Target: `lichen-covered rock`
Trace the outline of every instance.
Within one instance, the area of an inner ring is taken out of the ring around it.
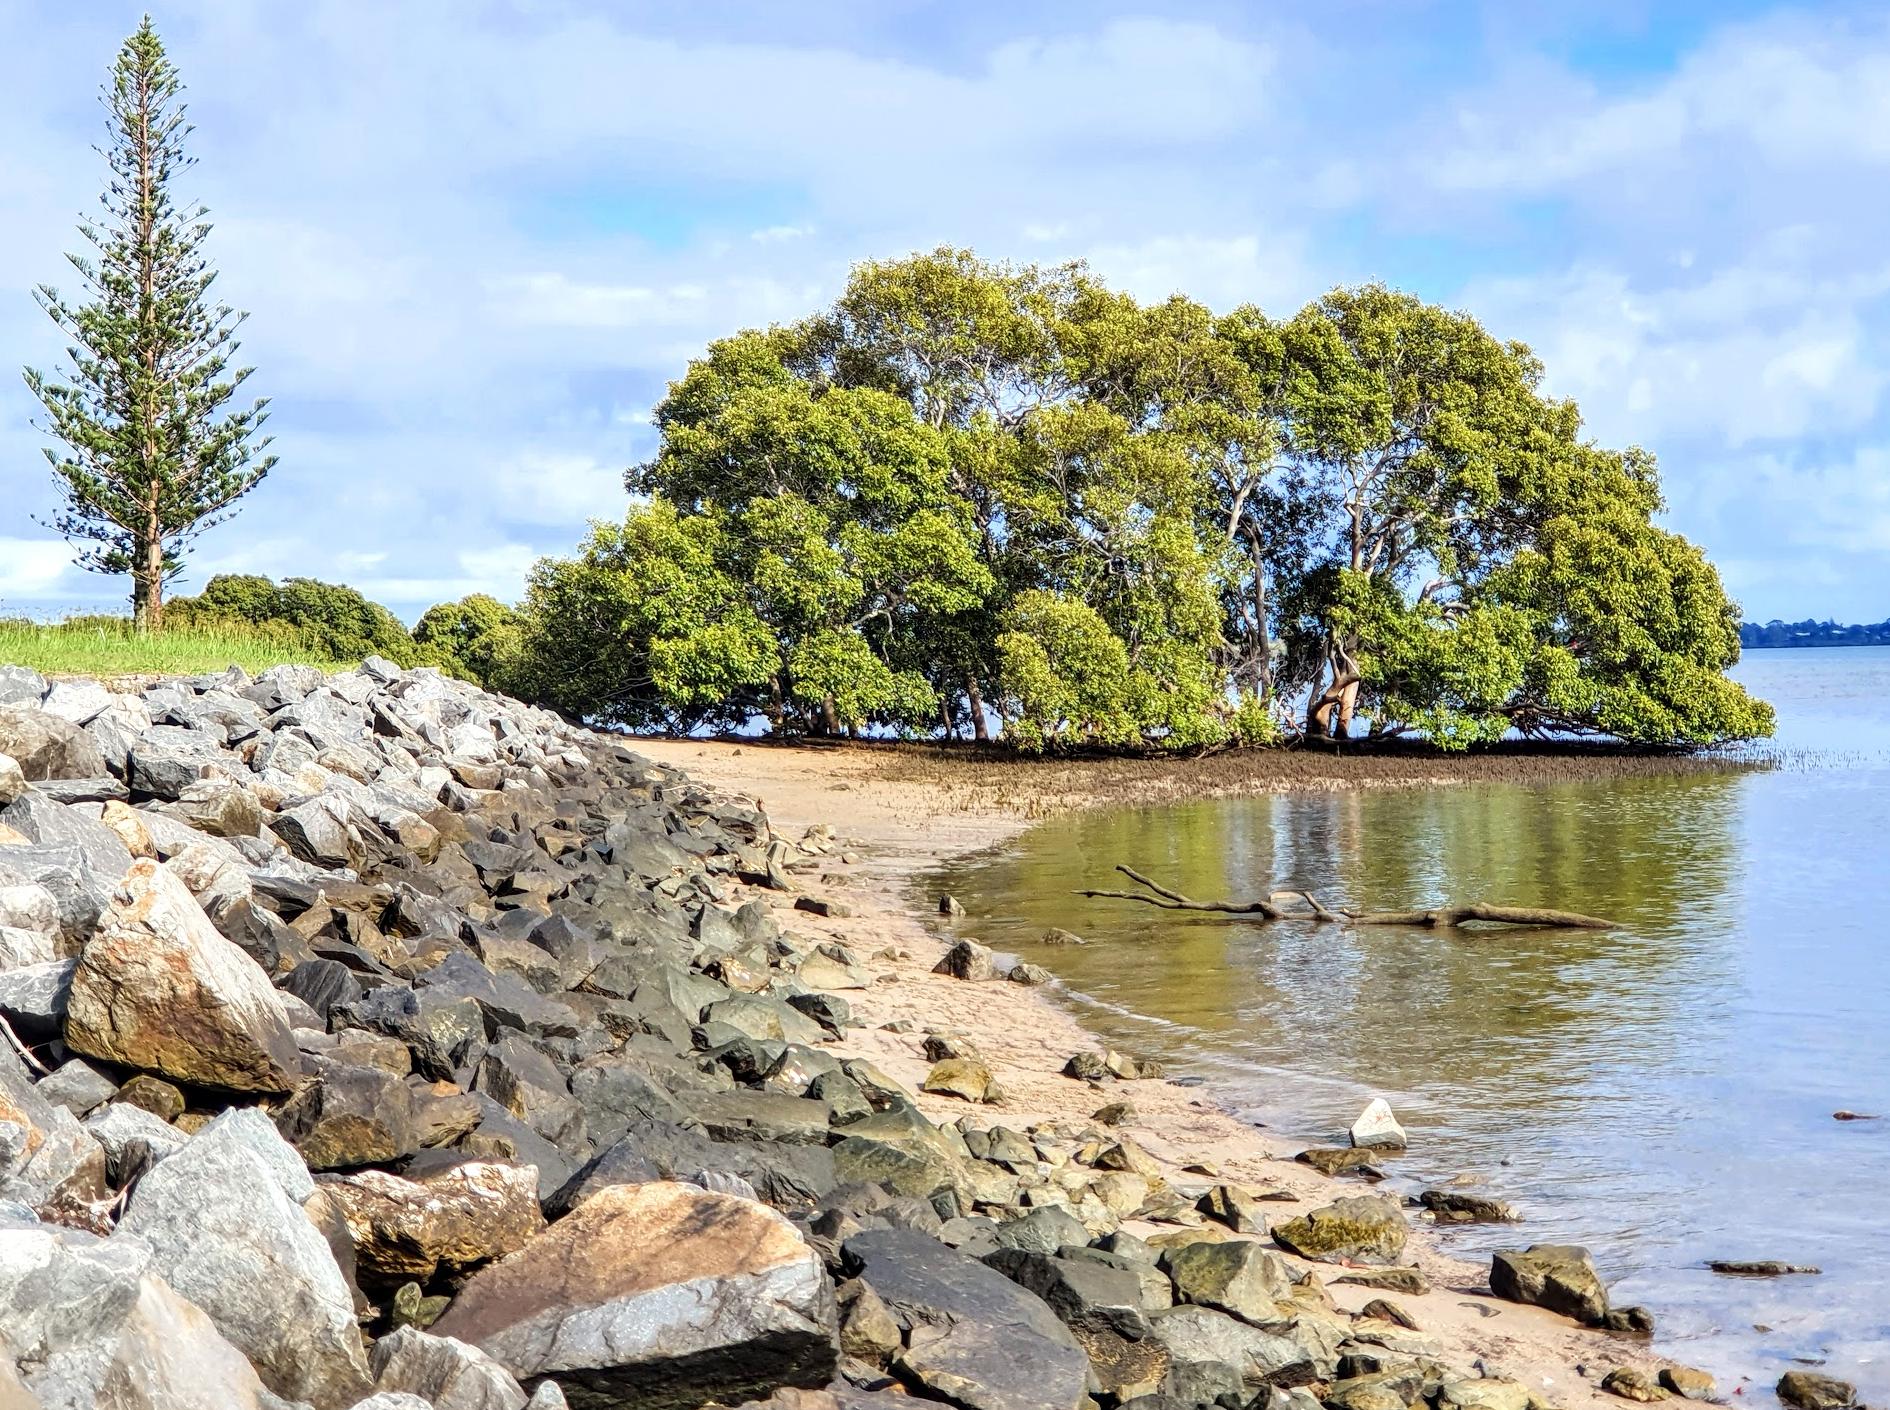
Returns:
[[[974,1057],[947,1057],[935,1063],[924,1080],[922,1090],[930,1094],[954,1096],[966,1101],[981,1103],[990,1100],[994,1085],[993,1073],[984,1062]]]
[[[1490,1278],[1491,1290],[1496,1296],[1514,1302],[1540,1306],[1591,1326],[1605,1323],[1610,1309],[1606,1290],[1587,1250],[1577,1246],[1535,1245],[1524,1251],[1498,1251],[1493,1257]]]
[[[782,1385],[823,1386],[836,1368],[835,1311],[830,1284],[818,1256],[784,1217],[757,1203],[671,1181],[601,1189],[513,1256],[474,1275],[433,1331],[481,1347],[524,1382],[554,1376],[576,1410],[633,1402],[643,1410],[683,1410],[714,1398],[732,1404]]]
[[[190,1083],[238,1091],[287,1092],[299,1076],[301,1062],[270,981],[250,957],[219,934],[180,880],[152,859],[139,859],[125,874],[113,903],[80,954],[67,1001],[65,1038],[72,1050]]]
[[[1783,1374],[1776,1385],[1776,1392],[1781,1402],[1795,1410],[1847,1410],[1858,1403],[1857,1390],[1852,1384],[1821,1373],[1794,1369]]]
[[[1164,1252],[1163,1264],[1174,1285],[1178,1300],[1214,1308],[1261,1327],[1281,1320],[1278,1304],[1292,1296],[1292,1281],[1285,1263],[1276,1255],[1248,1239],[1192,1243]]]
[[[1368,1195],[1343,1198],[1305,1215],[1276,1225],[1271,1232],[1276,1242],[1289,1251],[1314,1261],[1334,1262],[1391,1263],[1402,1253],[1407,1238],[1407,1223],[1397,1203],[1383,1196]]]

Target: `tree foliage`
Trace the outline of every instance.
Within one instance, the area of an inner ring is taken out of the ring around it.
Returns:
[[[1531,351],[1494,338],[1473,319],[1376,285],[1336,291],[1282,322],[1248,306],[1221,316],[1182,296],[1146,305],[1105,287],[1082,266],[1016,267],[944,250],[860,266],[833,306],[795,325],[741,333],[711,345],[657,406],[658,451],[626,477],[635,502],[622,524],[597,524],[576,558],[541,562],[522,606],[521,682],[568,711],[637,728],[727,727],[763,716],[779,729],[983,733],[996,720],[1017,746],[1185,747],[1273,741],[1292,728],[1319,735],[1423,733],[1448,748],[1525,732],[1590,733],[1685,746],[1768,732],[1771,713],[1723,676],[1738,654],[1738,616],[1700,551],[1653,523],[1661,505],[1653,458],[1586,441],[1575,405],[1546,395]]]
[[[218,575],[210,579],[201,594],[193,598],[181,598],[170,604],[173,622],[237,621],[257,626],[279,625],[294,631],[309,648],[335,660],[357,660],[378,654],[401,665],[446,664],[418,650],[414,637],[391,611],[352,588],[304,578],[288,578],[279,584],[257,575]]]
[[[109,183],[101,199],[102,219],[81,221],[80,233],[96,254],[68,256],[91,298],[82,305],[69,304],[50,284],[37,290],[41,306],[69,341],[70,383],[59,383],[30,368],[25,380],[46,411],[45,429],[65,447],[46,451],[65,501],[53,524],[77,549],[80,566],[106,574],[131,574],[134,615],[141,628],[161,625],[164,585],[181,570],[183,555],[196,535],[226,518],[276,463],[259,431],[267,418],[265,399],[233,408],[230,403],[251,370],[231,367],[242,316],[209,296],[216,276],[202,252],[211,228],[204,207],[176,204],[171,181],[192,164],[183,146],[190,132],[179,79],[148,16],[124,44],[102,98],[107,114]]]

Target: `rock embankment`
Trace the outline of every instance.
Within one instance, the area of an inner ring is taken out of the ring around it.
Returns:
[[[830,865],[831,833],[781,839],[755,806],[719,798],[610,740],[434,674],[373,662],[336,677],[291,667],[118,690],[0,667],[0,1241],[0,1408],[458,1410],[765,1405],[778,1410],[866,1410],[928,1400],[974,1409],[1530,1410],[1526,1386],[1457,1364],[1389,1297],[1341,1312],[1315,1268],[1392,1293],[1424,1289],[1403,1258],[1406,1213],[1370,1194],[1269,1215],[1275,1193],[1177,1177],[1121,1129],[1134,1107],[1108,1101],[1093,1118],[1010,1129],[988,1117],[1000,1077],[942,1033],[928,1090],[966,1101],[970,1116],[942,1123],[849,1041],[872,957],[795,928],[795,912],[836,913],[780,887]],[[1502,1292],[1601,1321],[1606,1303],[1535,1249]],[[1113,1053],[1076,1066],[1099,1085],[1149,1075]],[[965,947],[945,972],[1001,983],[991,954]]]

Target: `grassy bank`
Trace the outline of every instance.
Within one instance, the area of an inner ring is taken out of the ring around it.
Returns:
[[[50,624],[0,619],[0,664],[23,665],[47,675],[71,675],[103,678],[165,674],[205,674],[223,671],[233,664],[253,673],[277,664],[292,663],[335,669],[354,664],[328,658],[289,632],[247,628],[232,624],[182,626],[153,633],[137,633],[128,620],[114,617],[88,617]]]

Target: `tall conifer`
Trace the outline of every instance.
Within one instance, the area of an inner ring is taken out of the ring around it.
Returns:
[[[190,132],[179,78],[148,15],[123,45],[101,99],[108,116],[105,155],[110,171],[100,219],[82,219],[78,230],[93,252],[69,255],[91,298],[76,308],[45,284],[36,299],[69,340],[70,383],[61,385],[28,368],[25,381],[47,411],[42,427],[64,445],[46,450],[65,500],[51,524],[77,548],[79,565],[94,572],[131,575],[135,621],[147,630],[161,625],[164,588],[195,535],[223,520],[276,463],[260,430],[267,417],[266,400],[231,408],[231,400],[252,369],[230,368],[243,315],[209,298],[215,275],[202,251],[211,228],[202,205],[177,206],[171,195],[172,179],[195,163],[183,150]]]

